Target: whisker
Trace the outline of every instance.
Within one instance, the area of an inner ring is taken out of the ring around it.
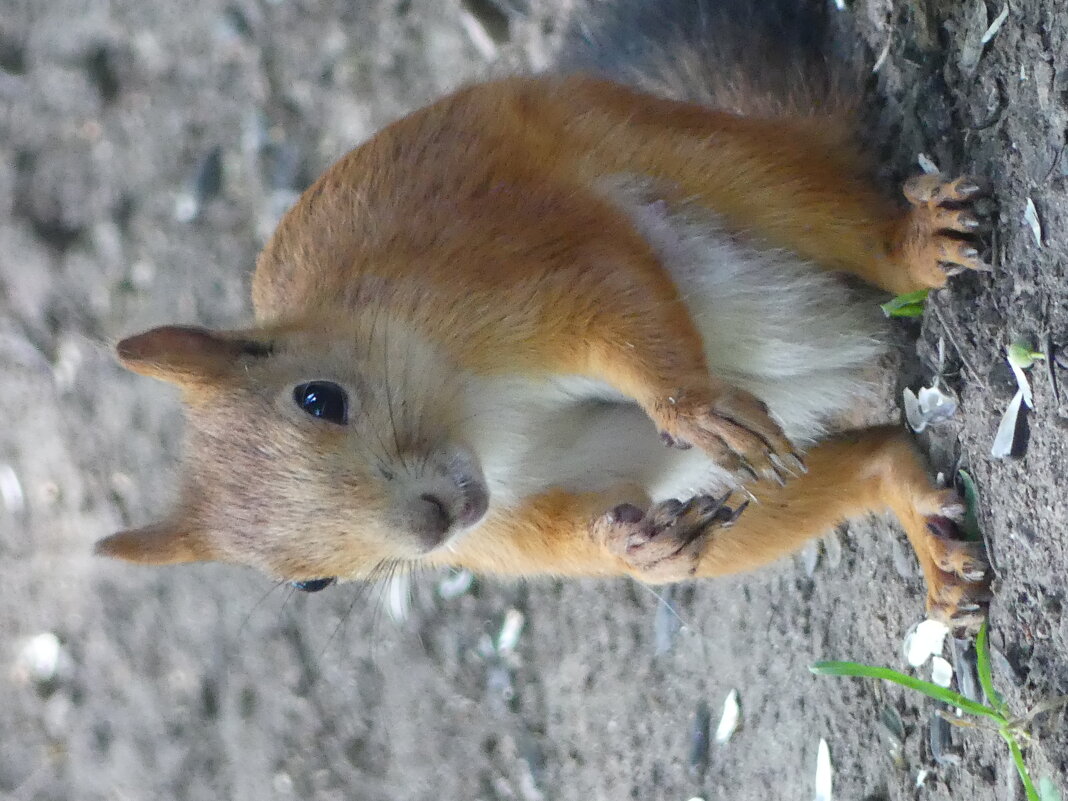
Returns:
[[[650,585],[640,581],[634,582],[646,590],[665,606],[670,613],[678,620],[681,625],[689,629],[693,628],[690,623],[679,614],[672,603]]]
[[[382,567],[386,560],[381,560],[373,566],[366,579],[361,580],[356,587],[351,600],[346,609],[337,622],[318,656],[320,660],[339,633],[344,631],[347,626],[356,605],[362,599],[366,598],[369,589],[374,580],[375,573]]]
[[[253,605],[245,616],[238,630],[237,634],[238,638],[242,637],[250,621],[252,616],[255,612],[266,600],[272,593],[280,587],[285,586],[286,582],[280,580],[273,583],[271,587],[265,592],[260,597]]]
[[[365,362],[370,363],[373,348],[377,338],[376,333],[382,307],[381,303],[374,306],[374,313],[371,320],[371,328],[368,335],[367,350],[364,358]],[[389,449],[378,430],[377,426],[372,425],[368,427],[375,437],[381,450],[380,457],[382,462],[387,463],[391,462],[388,458]],[[388,391],[388,352],[384,346],[383,354],[386,358],[387,380],[386,382]],[[370,419],[366,412],[366,407],[364,407],[365,417]]]
[[[295,587],[292,586],[292,584],[288,584],[288,591],[285,595],[278,611],[279,616],[281,619],[282,614],[287,611],[286,607],[297,591]]]
[[[393,440],[397,455],[406,470],[408,466],[399,439],[394,412],[393,399],[390,383],[390,376],[389,369],[390,365],[389,338],[389,320],[387,317],[386,328],[383,340],[383,377],[386,396],[386,404]]]
[[[409,334],[406,339],[406,347],[400,379],[400,416],[403,431],[406,437],[405,450],[410,451],[419,438],[417,435],[420,419],[419,411],[424,408],[423,403],[414,403],[416,399],[412,397],[411,374],[413,362],[413,350],[415,338]],[[425,380],[423,384],[429,384]]]

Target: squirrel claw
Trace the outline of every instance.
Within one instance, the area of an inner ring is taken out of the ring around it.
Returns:
[[[964,271],[990,271],[990,267],[982,259],[974,237],[988,228],[986,220],[976,210],[972,203],[987,192],[986,184],[972,177],[961,177],[951,181],[939,173],[912,177],[903,185],[903,193],[912,207],[901,223],[893,249],[915,279],[926,287],[937,288],[945,285],[947,276]]]
[[[929,616],[947,623],[957,636],[974,634],[985,619],[991,597],[990,573],[983,543],[964,539],[955,522],[949,517],[942,515],[932,515],[926,518],[928,533],[927,550],[935,566],[934,578],[929,579],[927,607]]]
[[[694,577],[702,553],[709,537],[715,529],[729,527],[748,506],[748,500],[733,508],[727,505],[731,492],[720,497],[698,496],[685,501],[670,499],[654,505],[646,512],[631,504],[617,505],[594,524],[604,546],[627,565],[635,577],[650,583],[663,583],[683,580]]]
[[[706,391],[676,392],[669,403],[659,405],[653,415],[660,425],[662,441],[669,446],[684,449],[696,445],[721,465],[744,476],[746,481],[771,480],[781,484],[805,469],[802,461],[763,401],[750,393],[736,388],[727,388],[717,393]]]

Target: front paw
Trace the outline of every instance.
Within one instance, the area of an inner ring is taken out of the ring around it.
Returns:
[[[990,270],[981,259],[976,235],[984,225],[974,206],[974,201],[985,193],[980,181],[965,176],[952,181],[939,174],[915,176],[904,184],[903,192],[912,207],[903,221],[893,247],[913,278],[924,287],[937,288],[945,286],[947,276],[963,270]]]
[[[646,512],[631,504],[620,504],[595,522],[596,533],[603,546],[623,561],[636,577],[648,583],[666,583],[692,578],[696,572],[701,555],[709,538],[716,529],[730,526],[746,508],[747,501],[734,508],[728,507],[729,494],[719,498],[699,496],[684,502],[672,499],[656,504]]]
[[[781,484],[787,479],[805,471],[804,464],[777,422],[772,418],[766,405],[759,398],[741,389],[726,387],[718,391],[679,391],[658,403],[654,415],[666,445],[681,448],[697,446],[722,466],[751,480],[771,479]]]

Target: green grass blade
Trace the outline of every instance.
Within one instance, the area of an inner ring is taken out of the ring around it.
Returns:
[[[852,662],[830,662],[817,662],[808,669],[816,675],[826,675],[871,678],[887,680],[919,692],[974,715],[991,718],[1001,725],[1006,722],[1006,718],[994,709],[973,701],[953,691],[899,672],[889,668],[870,666]]]
[[[994,687],[989,655],[988,634],[988,622],[984,621],[978,633],[976,641],[977,667],[979,681],[987,699],[998,712],[1007,717],[1007,707],[1002,697]]]
[[[929,290],[923,289],[897,296],[879,306],[887,317],[917,317],[922,315]]]
[[[1023,783],[1027,799],[1027,801],[1042,801],[1031,779],[1023,758],[1022,752],[1014,736],[1009,732],[1003,729],[999,731],[1007,743],[1014,762]]]

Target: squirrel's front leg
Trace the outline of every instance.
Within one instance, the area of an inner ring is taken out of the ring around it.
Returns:
[[[493,510],[481,525],[459,538],[453,546],[431,557],[433,561],[482,573],[505,575],[616,576],[630,574],[626,560],[605,546],[603,538],[596,536],[597,524],[613,509],[621,505],[644,507],[650,502],[643,488],[627,483],[622,483],[602,491],[573,492],[563,489],[553,489],[521,500],[516,506]]]
[[[586,340],[589,345],[588,369],[637,401],[657,426],[665,443],[678,448],[698,447],[724,468],[741,473],[745,478],[782,480],[805,471],[802,460],[762,401],[754,395],[718,379],[709,372],[703,353],[703,344],[683,302],[645,302],[632,296],[628,307],[612,309],[596,322]]]
[[[607,576],[627,575],[647,583],[662,583],[694,578],[712,532],[731,525],[746,506],[726,499],[700,496],[684,502],[673,499],[652,504],[644,490],[634,485],[622,484],[600,492],[572,492],[556,488],[525,500],[516,507],[495,512],[484,523],[437,557],[437,561],[479,572],[516,575]]]

